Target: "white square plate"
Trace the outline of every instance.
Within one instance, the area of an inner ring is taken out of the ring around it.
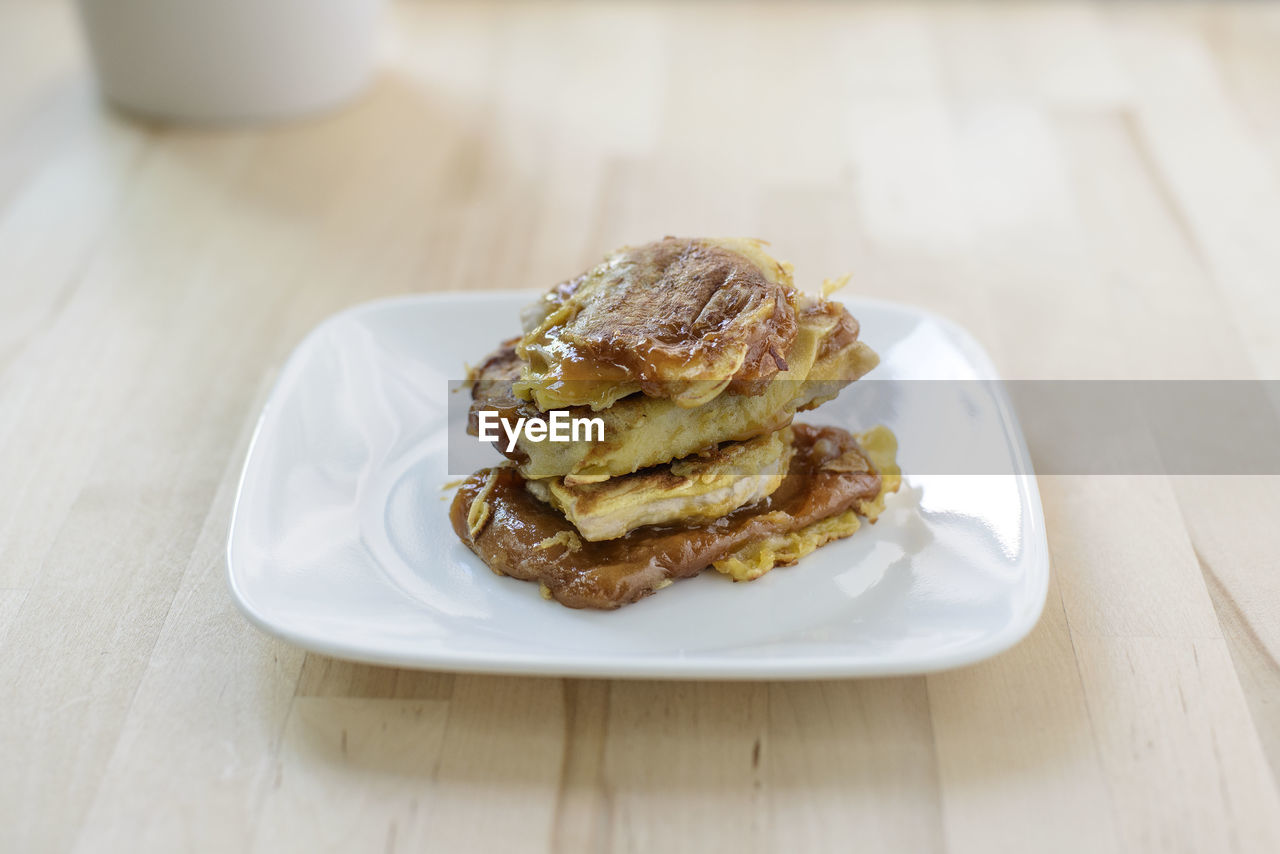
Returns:
[[[553,675],[685,678],[813,678],[918,673],[970,664],[1010,648],[1031,630],[1043,609],[1048,580],[1048,556],[1041,505],[1025,442],[1002,391],[997,390],[1011,475],[912,474],[912,424],[892,410],[851,412],[842,397],[805,416],[807,421],[864,428],[883,422],[898,432],[905,481],[879,522],[751,583],[737,584],[709,571],[614,612],[576,611],[542,599],[537,584],[496,576],[456,539],[447,519],[447,445],[450,429],[447,384],[518,328],[518,309],[537,295],[525,292],[412,296],[359,305],[326,321],[308,336],[289,359],[262,414],[246,460],[228,541],[230,587],[241,609],[257,626],[305,648],[343,658],[415,668]],[[847,302],[882,361],[872,376],[881,379],[995,379],[992,363],[969,335],[947,320],[904,306],[855,299]]]

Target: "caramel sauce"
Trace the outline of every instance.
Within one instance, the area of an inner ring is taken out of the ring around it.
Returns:
[[[476,473],[459,488],[449,513],[457,536],[495,572],[544,584],[554,598],[568,607],[610,609],[635,601],[675,579],[695,575],[723,556],[754,541],[797,530],[877,497],[882,482],[851,435],[844,429],[793,424],[795,450],[787,476],[771,495],[713,522],[692,526],[670,525],[643,527],[615,540],[582,543],[574,550],[568,544],[575,529],[562,515],[530,494],[522,477],[512,468],[486,469]],[[477,499],[488,502],[488,514],[471,513]],[[475,518],[486,516],[485,525],[472,533]]]
[[[840,303],[830,302],[824,299],[809,304],[802,309],[803,316],[824,315],[835,319],[835,328],[824,338],[815,360],[821,361],[851,345],[857,341],[860,331],[859,323]]]

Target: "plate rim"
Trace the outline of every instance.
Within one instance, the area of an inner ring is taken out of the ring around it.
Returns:
[[[993,361],[975,337],[960,324],[936,312],[898,301],[860,296],[848,301],[932,321],[957,340],[971,362],[994,382],[996,405],[1016,458],[1019,493],[1027,504],[1029,541],[1035,552],[1029,564],[1043,567],[1028,590],[1028,603],[999,631],[961,650],[908,660],[898,658],[882,662],[827,655],[788,655],[780,659],[687,657],[680,653],[618,657],[548,658],[542,654],[453,651],[442,654],[428,647],[411,657],[296,629],[261,612],[238,579],[233,553],[242,513],[245,489],[269,414],[278,406],[278,396],[286,381],[299,370],[314,341],[338,323],[366,313],[406,304],[536,298],[541,289],[489,289],[476,291],[453,290],[395,295],[359,302],[325,317],[297,342],[274,378],[246,448],[234,496],[224,552],[227,579],[235,604],[248,621],[262,631],[308,651],[348,661],[409,669],[522,676],[687,680],[799,680],[821,678],[849,679],[917,675],[967,667],[994,657],[1021,643],[1038,624],[1046,606],[1052,568],[1039,485],[1025,436]]]

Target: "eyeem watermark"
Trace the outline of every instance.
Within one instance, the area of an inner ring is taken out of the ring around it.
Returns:
[[[602,418],[574,417],[564,410],[554,410],[548,413],[546,418],[531,418],[519,417],[513,421],[492,410],[479,410],[477,414],[478,440],[487,443],[500,441],[499,429],[507,436],[506,452],[513,452],[521,435],[530,442],[550,441],[563,443],[585,441],[604,442],[604,422]]]
[[[796,414],[797,421],[858,431],[883,423],[897,435],[903,469],[915,475],[1013,475],[1026,473],[1020,448],[1024,439],[1037,475],[1161,475],[1280,476],[1280,380],[879,380],[872,376],[855,381],[817,411]],[[628,443],[642,434],[645,420],[602,418],[609,428],[589,417],[574,431],[572,415],[590,410],[555,410],[544,414],[522,409],[529,419],[519,419],[515,410],[470,413],[471,395],[453,394],[448,402],[448,474],[461,477],[494,463],[504,447],[512,455],[532,441]],[[790,385],[792,398],[811,394],[803,381],[775,380]],[[482,442],[472,438],[478,426]]]

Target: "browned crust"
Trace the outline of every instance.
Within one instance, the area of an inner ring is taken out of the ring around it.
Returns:
[[[605,381],[636,383],[642,392],[654,397],[673,396],[672,380],[715,379],[688,371],[704,364],[712,371],[725,352],[743,352],[742,362],[731,377],[728,390],[743,394],[756,394],[770,378],[787,367],[786,356],[796,338],[795,291],[785,282],[774,281],[748,258],[728,248],[698,239],[668,238],[615,252],[601,267],[554,287],[544,302],[548,313],[572,298],[589,276],[597,279],[589,297],[569,320],[546,331],[538,340],[546,351],[555,353],[555,363],[547,366],[561,383]]]

